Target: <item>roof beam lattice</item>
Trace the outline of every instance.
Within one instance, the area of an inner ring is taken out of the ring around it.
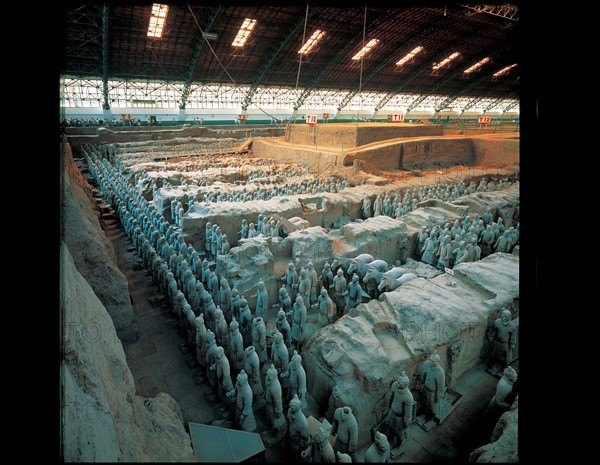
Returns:
[[[65,52],[65,58],[67,62],[74,61],[74,67],[67,72],[66,75],[79,76],[93,76],[98,77],[102,76],[103,70],[103,11],[101,7],[97,5],[86,5],[85,7],[81,7],[76,10],[67,12],[67,29],[71,26],[79,32],[67,41]]]
[[[496,16],[501,17],[513,21],[518,21],[518,16],[519,10],[516,6],[508,4],[496,5],[478,4],[476,5],[459,5],[465,8],[473,10],[479,13],[485,13]]]
[[[203,49],[206,39],[204,36],[205,33],[209,32],[222,11],[222,7],[219,5],[210,9],[204,27],[195,38],[195,43],[190,62],[187,71],[186,79],[185,81],[179,106],[182,110],[186,108],[187,101],[191,92],[191,87],[199,58]]]
[[[275,62],[277,56],[289,41],[296,36],[296,33],[303,28],[305,22],[305,18],[301,18],[289,27],[268,51],[263,61],[263,64],[256,74],[252,84],[245,97],[241,107],[245,111],[246,111],[251,102],[262,79]],[[317,8],[312,8],[306,17],[306,22],[315,15],[319,9]]]
[[[103,4],[102,19],[102,65],[103,100],[103,104],[102,106],[104,110],[110,110],[108,82],[109,76],[109,6],[105,3]]]
[[[390,92],[383,96],[381,100],[377,103],[375,107],[375,111],[377,111],[387,104],[393,97],[399,93],[401,93],[404,88],[417,78],[421,77],[421,73],[415,72],[398,87],[394,91]],[[447,50],[433,57],[433,62],[437,62],[447,56]],[[431,92],[422,93],[424,98],[430,95]]]
[[[445,26],[451,19],[451,15],[446,15],[444,18],[434,25],[426,28],[415,35],[402,45],[402,49],[411,50],[430,34],[433,31]],[[398,60],[398,56],[394,54],[390,54],[387,59],[384,60],[362,80],[363,85],[368,82],[384,69],[393,64]],[[347,94],[337,107],[338,111],[343,109],[359,91],[359,89],[355,88]]]

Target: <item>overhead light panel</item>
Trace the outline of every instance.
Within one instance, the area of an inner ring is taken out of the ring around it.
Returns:
[[[169,7],[168,5],[154,3],[152,8],[147,35],[148,37],[161,38],[163,33],[163,31],[167,16]]]
[[[402,66],[412,60],[417,54],[421,53],[424,49],[422,46],[418,46],[412,50],[395,64],[398,66]]]
[[[511,69],[517,66],[516,62],[515,64],[510,65],[493,74],[493,77],[497,77],[508,73]]]
[[[256,24],[257,20],[253,19],[245,18],[243,23],[238,32],[233,42],[232,41],[232,46],[237,47],[243,47],[250,35]]]
[[[379,43],[379,39],[371,39],[359,52],[352,57],[352,60],[359,60],[366,54],[374,47]]]
[[[325,34],[325,32],[320,30],[316,30],[301,48],[298,52],[298,53],[303,54],[308,54],[317,44],[322,38]]]
[[[461,55],[459,54],[461,53],[455,52],[443,60],[439,63],[433,65],[433,70],[438,70],[447,65],[452,61]]]
[[[491,61],[490,57],[486,57],[475,64],[468,68],[464,71],[464,74],[469,74],[480,69],[483,65]]]

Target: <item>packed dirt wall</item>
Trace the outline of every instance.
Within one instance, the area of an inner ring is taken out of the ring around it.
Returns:
[[[298,161],[300,159],[314,170],[341,172],[358,160],[374,164],[380,170],[425,169],[440,166],[464,165],[470,166],[510,167],[519,164],[519,139],[488,137],[462,137],[444,138],[420,137],[415,139],[391,139],[376,142],[356,148],[350,148],[339,145],[329,147],[314,143],[303,146],[289,142],[284,142],[282,138],[255,140],[252,145],[253,156],[260,158],[272,158],[280,160]]]
[[[194,461],[190,438],[185,430],[179,406],[169,394],[161,393],[151,399],[137,396],[134,379],[128,367],[121,340],[135,340],[137,334],[126,278],[117,267],[113,249],[100,224],[100,214],[93,200],[93,188],[79,171],[71,155],[69,144],[61,145],[62,168],[60,276],[61,348],[61,451],[64,461]]]

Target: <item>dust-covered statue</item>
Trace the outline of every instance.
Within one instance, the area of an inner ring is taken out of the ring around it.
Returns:
[[[402,444],[408,438],[408,427],[414,420],[414,399],[409,389],[409,378],[403,370],[397,380],[392,383],[389,404],[389,410],[384,423],[388,427],[385,431],[392,449]]]
[[[264,396],[266,403],[267,416],[269,423],[269,428],[261,433],[269,438],[275,436],[276,440],[282,438],[286,431],[287,427],[286,419],[283,413],[283,406],[282,389],[278,377],[278,372],[274,365],[271,365],[267,371],[265,382]]]
[[[517,379],[517,373],[511,366],[507,366],[504,370],[503,375],[497,384],[494,397],[491,400],[484,414],[493,417],[495,421],[501,414],[509,410],[511,403],[514,399],[513,396],[514,384]]]
[[[329,437],[332,425],[324,418],[317,431],[310,441],[310,446],[301,452],[301,456],[305,461],[315,463],[336,463],[335,453],[329,441]]]
[[[435,350],[428,360],[423,363],[419,372],[420,376],[422,399],[424,404],[425,416],[428,420],[440,420],[440,399],[446,394],[446,388],[445,373],[443,369],[440,365],[440,356]]]
[[[375,436],[373,444],[369,447],[365,453],[364,460],[365,463],[386,463],[390,461],[390,445],[386,436],[386,435],[376,430],[374,437]]]
[[[251,432],[255,430],[257,426],[254,414],[252,409],[253,401],[253,394],[248,381],[248,376],[242,369],[237,377],[235,388],[227,393],[228,398],[235,396],[236,402],[235,425],[239,427],[240,430]]]
[[[334,413],[331,434],[336,436],[334,446],[335,451],[349,454],[352,458],[353,463],[357,461],[358,431],[358,426],[357,421],[350,407],[346,406],[335,409]]]
[[[288,424],[288,436],[289,444],[294,454],[296,460],[300,461],[300,453],[308,447],[310,438],[308,425],[308,421],[301,408],[301,402],[296,395],[290,402],[287,416]]]
[[[488,364],[490,373],[495,375],[513,361],[513,354],[516,344],[516,327],[512,319],[512,315],[509,309],[503,308],[500,318],[496,319],[492,327],[489,335],[489,339],[491,343],[490,358]]]

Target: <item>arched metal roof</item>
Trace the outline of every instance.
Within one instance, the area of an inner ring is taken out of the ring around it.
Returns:
[[[395,7],[374,5],[342,7],[311,5],[294,6],[167,3],[169,9],[162,39],[147,37],[152,4],[92,3],[64,8],[64,51],[60,74],[66,77],[124,80],[153,80],[194,84],[233,84],[251,86],[287,86],[305,89],[345,89],[351,94],[359,90],[385,92],[391,96],[398,92],[498,98],[519,98],[519,71],[516,43],[519,9],[514,5],[444,4],[411,4]],[[244,48],[233,47],[231,43],[245,18],[257,19],[257,23]],[[326,34],[315,50],[301,58],[298,51],[306,39],[318,28]],[[365,43],[374,38],[380,41],[361,62],[350,59],[363,46],[363,30]],[[424,51],[402,67],[395,64],[416,46],[422,46]],[[447,66],[437,71],[432,67],[454,52],[461,54]],[[486,57],[491,59],[479,70],[468,75],[463,71]],[[506,74],[494,77],[494,73],[512,64],[518,64]]]

